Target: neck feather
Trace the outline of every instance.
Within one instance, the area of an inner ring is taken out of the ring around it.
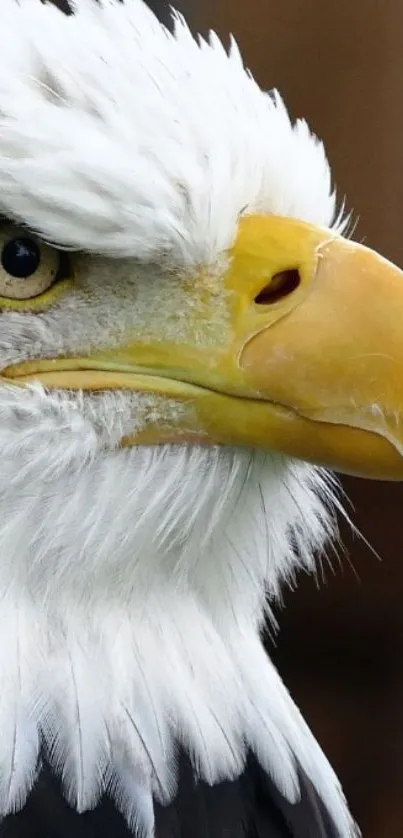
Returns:
[[[4,428],[0,493],[0,581],[3,640],[0,647],[2,749],[0,755],[0,811],[4,813],[22,805],[32,785],[41,747],[62,778],[66,796],[81,811],[93,806],[103,791],[111,792],[133,826],[140,815],[144,834],[152,833],[152,796],[167,802],[175,792],[175,742],[184,746],[191,756],[196,774],[211,783],[238,776],[251,748],[289,801],[299,799],[298,767],[302,767],[325,802],[343,837],[353,836],[353,827],[335,776],[294,705],[260,643],[260,630],[283,581],[291,581],[299,565],[313,571],[315,551],[321,550],[334,525],[331,508],[333,489],[321,472],[282,458],[238,449],[169,447],[119,450],[112,443],[126,422],[124,404],[105,404],[105,414],[119,416],[118,427],[108,427],[108,445],[101,402],[78,402],[34,388],[24,399],[12,389],[1,394],[0,419]]]

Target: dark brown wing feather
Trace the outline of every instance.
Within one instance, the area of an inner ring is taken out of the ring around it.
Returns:
[[[187,0],[178,0],[172,4],[166,0],[144,0],[146,3],[163,24],[171,28],[172,20],[171,5],[177,10],[185,14],[186,10]],[[67,14],[71,13],[71,8],[69,0],[42,0],[42,2],[49,2],[58,7],[62,11]]]
[[[301,801],[295,807],[287,803],[253,757],[249,758],[245,772],[237,781],[221,783],[211,787],[203,783],[195,783],[190,765],[186,757],[182,755],[180,759],[178,793],[174,802],[167,807],[155,806],[156,824],[155,838],[339,838],[338,832],[310,783],[301,775]],[[24,809],[19,814],[8,816],[0,825],[0,838],[132,838],[122,818],[110,800],[105,799],[93,811],[79,815],[66,804],[57,781],[46,765]]]

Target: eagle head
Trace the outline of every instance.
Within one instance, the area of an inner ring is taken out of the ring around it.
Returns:
[[[303,120],[293,123],[278,92],[263,93],[244,66],[234,41],[227,52],[216,37],[194,40],[181,16],[175,14],[173,33],[162,26],[141,0],[74,0],[72,16],[33,0],[2,0],[0,38],[0,429],[0,815],[23,807],[44,759],[60,777],[65,797],[80,813],[96,805],[104,793],[112,795],[133,830],[152,836],[155,801],[166,804],[176,796],[176,748],[188,753],[196,777],[210,785],[241,776],[250,752],[291,807],[301,798],[301,776],[307,778],[341,838],[351,838],[355,829],[335,776],[262,648],[260,633],[284,582],[292,581],[299,566],[313,572],[316,555],[336,533],[337,486],[324,467],[371,477],[402,479],[403,275],[395,266],[344,236],[347,221],[337,207],[325,151]]]

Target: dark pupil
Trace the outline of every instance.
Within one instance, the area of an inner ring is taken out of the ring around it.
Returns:
[[[40,254],[39,249],[34,241],[28,238],[17,238],[7,243],[4,247],[2,253],[1,260],[3,268],[10,276],[17,278],[26,278],[34,274],[38,267],[40,262]]]

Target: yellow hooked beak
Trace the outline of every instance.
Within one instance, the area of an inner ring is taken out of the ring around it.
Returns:
[[[277,451],[341,471],[382,479],[403,479],[403,272],[374,252],[323,229],[290,219],[255,215],[243,218],[227,263],[220,276],[206,280],[204,296],[199,289],[204,280],[200,273],[198,291],[187,339],[129,340],[124,346],[87,357],[27,362],[3,370],[3,378],[20,384],[39,379],[47,387],[90,390],[128,389],[161,394],[189,405],[189,411],[179,411],[177,420],[153,425],[124,442],[132,444],[191,441],[243,445]],[[198,342],[196,332],[202,331],[216,298],[221,300],[225,299],[222,340]],[[188,283],[186,293],[192,295],[197,284]]]

